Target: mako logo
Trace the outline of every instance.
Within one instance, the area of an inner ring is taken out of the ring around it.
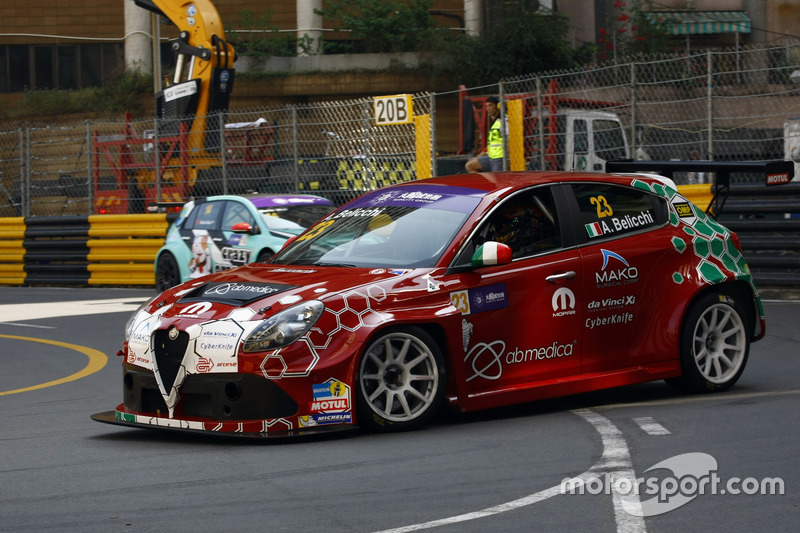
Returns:
[[[603,256],[603,264],[600,272],[595,272],[596,282],[598,288],[623,285],[638,282],[639,278],[638,268],[630,265],[626,259],[619,254],[609,250],[601,249]]]
[[[575,314],[575,297],[573,292],[569,289],[565,287],[561,287],[554,292],[552,299],[553,317],[557,317]]]

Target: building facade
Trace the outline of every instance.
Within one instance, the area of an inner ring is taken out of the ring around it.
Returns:
[[[0,93],[16,93],[32,90],[52,89],[67,90],[95,86],[127,69],[150,70],[160,49],[163,61],[169,61],[168,40],[177,37],[174,26],[157,23],[149,12],[136,6],[133,0],[124,0],[99,4],[94,0],[68,0],[56,3],[44,0],[3,0],[0,4]],[[654,16],[665,17],[674,40],[680,46],[692,49],[735,46],[775,41],[781,38],[797,38],[800,21],[800,0],[664,0],[654,3],[632,0],[542,0],[541,5],[569,16],[571,23],[570,39],[574,47],[589,41],[613,52],[626,31],[633,30],[626,22],[637,6],[646,9],[652,8]],[[250,32],[256,18],[276,31],[314,40],[338,41],[350,38],[315,11],[325,9],[326,0],[306,0],[291,2],[279,0],[234,0],[215,4],[228,34]],[[501,0],[433,0],[431,11],[439,25],[470,34],[478,34],[491,19],[493,13],[507,3]],[[157,50],[152,46],[154,34],[161,44]]]

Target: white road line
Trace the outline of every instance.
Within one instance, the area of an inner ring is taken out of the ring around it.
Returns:
[[[791,390],[744,393],[728,392],[685,396],[679,396],[665,399],[648,401],[643,401],[592,406],[592,409],[600,411],[628,408],[655,407],[698,403],[703,402],[717,402],[722,401],[726,402],[757,398],[800,394],[800,389],[795,389]]]
[[[588,409],[571,411],[582,417],[594,427],[601,436],[603,451],[600,460],[586,472],[570,480],[576,487],[606,475],[614,479],[624,478],[630,480],[636,479],[627,445],[620,430],[609,420],[603,416]],[[528,506],[558,495],[562,494],[562,488],[560,484],[531,495],[505,503],[478,511],[427,522],[381,531],[376,533],[403,533],[417,531],[479,519]],[[641,502],[636,494],[623,495],[612,484],[614,512],[618,533],[646,533],[646,528],[642,516]]]
[[[44,329],[57,329],[53,326],[49,326],[30,324],[26,324],[11,322],[4,322],[0,321],[0,324],[13,326],[24,327]]]
[[[593,474],[607,476],[607,479],[619,480],[624,479],[632,481],[636,478],[627,444],[621,432],[611,421],[599,414],[589,409],[572,411],[581,416],[595,427],[601,436],[603,444],[603,453],[601,459],[592,469]],[[628,494],[621,493],[616,482],[611,487],[616,524],[618,533],[633,533],[646,532],[641,503],[638,495],[633,490]]]
[[[650,435],[667,435],[671,434],[670,431],[665,428],[651,417],[636,417],[632,419],[641,429]]]
[[[69,316],[75,316],[121,312],[128,312],[132,313],[148,298],[142,297],[131,297],[114,299],[71,301],[21,304],[8,304],[0,305],[0,323],[17,323],[28,320]]]

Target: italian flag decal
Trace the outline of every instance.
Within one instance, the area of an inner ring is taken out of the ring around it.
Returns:
[[[595,222],[596,223],[586,224],[585,226],[589,237],[594,237],[602,235],[602,231],[601,227],[599,223]]]
[[[476,266],[494,265],[506,263],[510,262],[512,258],[512,251],[510,247],[506,245],[491,241],[480,246],[473,257],[472,264]]]

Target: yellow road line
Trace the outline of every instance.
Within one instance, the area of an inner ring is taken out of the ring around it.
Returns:
[[[0,391],[0,396],[26,392],[62,384],[80,379],[92,374],[100,370],[107,364],[108,360],[107,356],[103,353],[97,350],[86,347],[62,342],[28,337],[0,334],[0,338],[4,338],[34,342],[56,346],[79,352],[85,354],[89,359],[89,363],[80,371],[66,377],[27,387],[8,391]]]

